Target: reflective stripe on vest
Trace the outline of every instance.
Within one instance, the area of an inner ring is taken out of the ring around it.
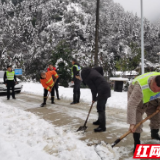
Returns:
[[[46,90],[49,90],[50,88],[51,87],[47,87]]]
[[[54,81],[51,85],[48,86],[52,87],[54,85]]]
[[[52,80],[52,76],[46,83],[47,84]]]
[[[13,70],[12,72],[6,71],[7,80],[14,80],[14,78],[15,72]]]
[[[158,98],[159,96],[160,98],[160,92],[156,92],[156,93],[150,90],[152,89],[149,88],[149,84],[148,81],[150,77],[160,75],[160,73],[158,72],[148,72],[150,73],[146,73],[135,78],[132,82],[133,86],[137,81],[141,87],[143,96],[143,103],[146,103],[153,100]]]
[[[74,67],[76,67],[77,71],[80,71],[81,69],[81,67],[77,65],[73,65],[71,69],[71,77],[73,78],[74,77],[73,68]]]

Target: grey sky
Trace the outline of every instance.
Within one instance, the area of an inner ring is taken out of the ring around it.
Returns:
[[[160,0],[143,0],[144,16],[145,17],[152,22],[160,21]],[[113,0],[114,2],[119,3],[122,5],[125,10],[125,11],[129,11],[135,13],[136,13],[140,18],[141,14],[140,8],[141,0]]]

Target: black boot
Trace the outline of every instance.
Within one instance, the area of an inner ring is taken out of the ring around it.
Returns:
[[[99,127],[95,129],[94,128],[94,132],[102,132],[106,131],[106,128],[103,128]]]
[[[106,124],[105,111],[97,113],[99,114],[98,120],[99,122],[99,127],[93,130],[96,132],[102,132],[106,131]]]
[[[93,122],[93,125],[99,125],[100,124],[98,119],[97,121]]]
[[[99,118],[98,119],[100,124],[98,125],[102,128],[106,128],[106,120],[105,111],[101,112],[99,112]]]
[[[76,96],[77,100],[77,103],[81,102],[80,101],[80,93],[77,93],[77,98]]]
[[[79,103],[78,96],[78,94],[76,92],[74,95],[74,100],[75,104],[78,103]]]
[[[46,104],[47,97],[43,97],[45,98],[42,100],[44,100],[42,104],[41,103],[40,107],[44,107]]]
[[[73,102],[69,103],[72,105],[72,104],[76,104],[76,93],[74,93],[73,96]]]
[[[133,154],[135,152],[136,146],[137,144],[141,144],[140,141],[140,133],[133,133],[134,143],[134,147]]]
[[[43,102],[40,106],[41,107],[43,107],[47,104]]]
[[[152,129],[151,132],[151,138],[153,139],[160,140],[160,137],[158,133],[159,131],[159,129]]]
[[[69,103],[72,105],[73,104],[77,104],[76,95],[76,93],[74,93],[73,98],[73,102]]]
[[[73,104],[77,104],[74,102],[69,103],[72,105]]]
[[[52,96],[51,99],[51,104],[55,104],[54,100],[54,96]]]

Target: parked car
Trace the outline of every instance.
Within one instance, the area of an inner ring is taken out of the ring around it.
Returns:
[[[6,93],[7,92],[7,88],[5,84],[4,85],[4,80],[3,79],[5,71],[0,71],[0,93]],[[20,84],[21,80],[17,78],[18,85],[17,83],[15,86],[15,92],[20,93],[23,86],[24,85]]]

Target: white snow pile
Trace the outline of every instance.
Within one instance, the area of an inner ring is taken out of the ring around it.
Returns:
[[[127,107],[127,92],[115,92],[112,90],[110,99],[109,97],[107,101],[107,107],[126,109]],[[40,95],[42,96],[44,91],[42,85],[40,83],[36,83],[30,82],[31,83],[26,82],[28,83],[23,83],[23,87],[22,92],[29,93],[33,94]],[[65,88],[61,86],[59,88],[59,92],[60,98],[70,100],[72,101],[73,99],[73,88]],[[92,95],[90,89],[82,89],[81,87],[81,92],[80,101],[87,102],[85,103],[91,104],[92,100]]]
[[[119,155],[117,153],[116,155],[108,149],[106,145],[91,146],[87,146],[86,143],[79,140],[79,136],[74,133],[67,131],[61,127],[55,127],[55,126],[33,114],[5,104],[1,100],[0,103],[0,155],[1,159],[6,160],[65,160],[101,160],[102,158],[106,160],[118,160]]]

